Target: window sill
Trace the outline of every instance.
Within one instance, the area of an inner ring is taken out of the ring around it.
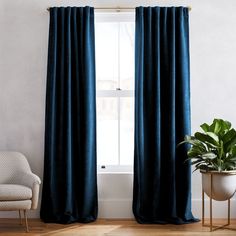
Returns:
[[[100,165],[98,166],[97,167],[97,173],[100,174],[133,174],[133,166],[129,165]]]
[[[125,174],[129,175],[133,175],[133,172],[129,172],[123,171],[124,172],[118,171],[114,172],[108,171],[98,171],[97,174],[100,175],[109,175],[107,174],[112,175],[127,175]]]

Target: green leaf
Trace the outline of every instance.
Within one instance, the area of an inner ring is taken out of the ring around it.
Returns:
[[[236,132],[235,129],[232,129],[230,130],[223,135],[222,137],[222,141],[225,143],[227,143],[228,142],[236,136]]]
[[[218,143],[210,136],[209,135],[198,132],[196,132],[194,136],[196,136],[194,137],[204,143],[208,143],[213,145],[214,146],[218,146]]]
[[[205,123],[199,126],[204,130],[202,131],[209,132],[209,128],[210,128],[208,124]]]
[[[200,163],[195,166],[196,169],[195,170],[199,169],[208,170],[210,169],[208,165],[203,163],[204,164]]]
[[[226,160],[232,161],[236,163],[236,156],[232,156],[234,157],[230,157]]]
[[[197,159],[199,160],[192,161],[191,164],[194,165],[200,163],[204,163],[203,160]]]
[[[216,135],[217,134],[220,132],[221,128],[221,124],[222,122],[221,121],[223,120],[215,119],[213,122],[214,126],[213,131]]]
[[[186,134],[184,139],[186,142],[195,140],[195,137],[193,136],[187,135]]]
[[[236,134],[232,139],[231,137],[231,141],[230,139],[227,143],[224,144],[224,148],[225,152],[229,152],[233,147],[236,143]]]
[[[177,147],[183,144],[187,143],[192,145],[193,146],[197,146],[199,149],[200,150],[203,152],[206,152],[207,151],[205,145],[198,140],[193,136],[186,135],[185,138],[185,140],[181,142],[177,145]]]
[[[193,141],[195,138],[191,136],[187,135],[185,135],[184,140],[185,141],[180,142],[177,146],[178,147],[183,144],[187,144],[185,143],[192,144],[193,146]]]
[[[233,156],[236,156],[236,146],[232,146],[230,152]]]
[[[225,121],[221,119],[214,119],[212,124],[210,126],[209,131],[221,136],[223,134],[228,130],[231,128],[231,123],[227,121]]]
[[[211,160],[216,158],[218,156],[214,153],[210,152],[211,153],[206,153],[202,155],[202,158],[205,159],[210,159]]]
[[[231,123],[228,121],[226,121],[222,120],[222,124],[223,130],[226,130],[224,131],[229,130],[230,130],[231,126]]]
[[[204,147],[198,145],[196,145],[192,146],[189,150],[188,153],[187,153],[189,157],[201,156],[203,154],[209,151],[205,148],[205,146],[202,146]]]
[[[206,134],[213,138],[217,143],[219,142],[219,138],[215,133],[211,132],[206,132]]]

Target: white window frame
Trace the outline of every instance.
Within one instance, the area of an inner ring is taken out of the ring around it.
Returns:
[[[97,165],[98,174],[99,173],[132,173],[133,171],[133,165],[120,165],[120,99],[116,99],[118,100],[117,112],[118,116],[118,160],[119,164],[117,165]],[[95,12],[95,22],[135,22],[135,13],[133,12],[113,12],[105,13]],[[128,98],[129,97],[133,97],[134,99],[134,90],[122,90],[120,87],[120,65],[118,64],[118,89],[117,87],[116,90],[96,90],[96,97],[109,97],[120,98],[124,97]],[[118,56],[119,57],[120,57],[120,50],[118,50]],[[120,59],[121,58],[117,58],[119,63]]]

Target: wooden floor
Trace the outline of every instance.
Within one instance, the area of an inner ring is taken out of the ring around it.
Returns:
[[[26,234],[24,226],[20,225],[18,219],[0,219],[0,235],[9,236],[24,236],[22,235],[33,236],[39,235],[56,236],[100,236],[104,235],[109,236],[153,236],[157,235],[164,236],[206,236],[210,235],[219,236],[231,236],[236,235],[236,219],[231,221],[231,225],[226,229],[220,229],[211,233],[207,227],[202,227],[201,222],[192,224],[180,225],[143,225],[139,224],[132,220],[108,220],[102,219],[90,224],[72,224],[68,225],[52,224],[45,224],[39,220],[31,219],[29,221],[30,228],[30,232]],[[214,224],[223,224],[225,220],[215,220]]]

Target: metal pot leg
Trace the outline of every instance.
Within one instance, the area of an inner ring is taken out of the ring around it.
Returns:
[[[209,227],[211,232],[218,229],[223,228],[226,226],[230,225],[230,199],[226,200],[228,201],[228,213],[227,224],[225,224],[221,226],[214,226],[213,223],[213,216],[212,211],[213,213],[212,206],[212,184],[213,176],[214,175],[210,174],[210,187],[211,191],[210,192],[210,225],[206,224],[205,223],[205,196],[204,198],[205,193],[202,186],[202,226],[207,227]]]

